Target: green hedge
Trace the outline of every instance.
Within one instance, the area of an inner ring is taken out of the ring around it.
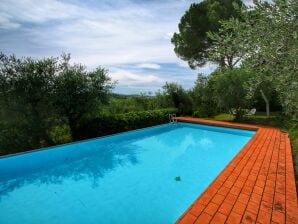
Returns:
[[[215,115],[216,115],[217,111],[215,108],[216,107],[211,107],[203,106],[199,108],[195,111],[194,111],[192,116],[194,117],[203,118],[207,117],[211,117]]]
[[[151,110],[147,111],[135,112],[131,112],[122,114],[108,115],[101,115],[91,120],[86,121],[81,123],[79,129],[80,139],[86,139],[101,136],[122,132],[136,129],[148,127],[169,122],[168,114],[173,113],[177,113],[177,109],[168,108],[170,109]]]

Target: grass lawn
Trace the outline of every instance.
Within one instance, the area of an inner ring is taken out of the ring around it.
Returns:
[[[265,112],[258,112],[253,116],[248,117],[241,121],[239,122],[244,123],[271,126],[280,128],[288,132],[291,141],[293,158],[294,164],[296,183],[296,190],[298,190],[298,152],[297,154],[298,148],[298,122],[283,118],[279,115],[279,112],[274,112],[270,113],[270,117],[267,117]],[[222,121],[228,121],[233,122],[234,116],[230,114],[224,113],[222,113],[210,118],[205,118],[208,119]]]

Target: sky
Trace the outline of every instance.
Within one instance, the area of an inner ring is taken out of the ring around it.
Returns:
[[[113,92],[125,94],[137,94],[141,92],[155,92],[166,82],[176,82],[187,88],[191,88],[194,84],[198,73],[209,74],[216,66],[209,64],[197,70],[190,69],[185,61],[178,58],[175,54],[170,40],[173,33],[178,31],[178,24],[181,18],[192,2],[200,2],[191,0],[95,0],[12,0],[0,0],[0,51],[6,54],[14,54],[19,57],[28,56],[35,58],[40,58],[53,56],[57,57],[63,52],[71,54],[71,62],[83,63],[89,71],[99,66],[107,68],[112,79],[118,82]]]

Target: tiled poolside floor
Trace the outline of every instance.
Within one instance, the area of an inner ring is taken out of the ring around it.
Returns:
[[[296,189],[290,141],[287,134],[276,128],[262,127],[251,125],[206,120],[202,119],[183,117],[178,117],[178,121],[191,122],[197,122],[212,125],[233,127],[258,130],[255,135],[210,185],[180,218],[177,222],[178,224],[207,223],[276,223],[280,224],[285,223],[294,223],[298,224],[298,210]]]

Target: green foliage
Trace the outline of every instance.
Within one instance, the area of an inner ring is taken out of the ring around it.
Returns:
[[[11,154],[19,152],[28,150],[32,148],[32,145],[30,145],[30,140],[27,139],[30,138],[30,133],[27,132],[26,127],[25,125],[20,125],[12,124],[14,125],[0,123],[0,155]]]
[[[193,68],[204,65],[209,59],[208,54],[208,50],[213,44],[213,40],[207,37],[207,32],[211,31],[213,32],[217,32],[220,26],[220,22],[219,21],[228,19],[232,17],[236,18],[240,16],[239,11],[233,5],[241,6],[242,2],[239,0],[205,0],[199,3],[193,3],[183,16],[180,21],[179,26],[179,33],[174,33],[172,40],[172,42],[175,46],[175,54],[183,60],[187,60],[191,68]]]
[[[277,92],[282,106],[285,113],[297,119],[298,113],[298,66],[297,62],[298,54],[298,39],[297,35],[298,27],[298,2],[294,0],[276,0],[272,4],[266,3],[258,3],[255,10],[245,18],[245,20],[242,25],[247,27],[247,31],[245,33],[247,36],[245,40],[250,46],[250,47],[247,51],[248,60],[246,65],[258,71],[256,80],[269,80],[274,84],[274,88]],[[260,49],[257,53],[252,49]],[[249,25],[253,22],[255,22],[254,26]],[[267,37],[263,37],[265,33]]]
[[[100,113],[108,114],[112,113],[113,114],[125,113],[133,111],[138,111],[151,110],[170,107],[170,103],[168,103],[164,102],[164,97],[161,93],[157,93],[157,95],[155,96],[147,95],[143,93],[139,95],[125,96],[119,97],[111,96],[107,104],[100,107]]]
[[[249,88],[253,91],[259,87],[258,84],[267,85],[263,83],[270,83],[273,89],[277,94],[280,103],[285,114],[290,116],[294,119],[297,119],[298,113],[298,66],[297,62],[298,54],[298,2],[295,0],[276,0],[270,3],[258,1],[255,2],[255,7],[246,9],[244,8],[241,14],[241,19],[238,21],[231,19],[223,24],[222,30],[217,37],[217,44],[216,49],[228,49],[230,48],[237,49],[242,59],[242,67],[256,74],[253,79],[252,84]],[[233,34],[231,39],[228,35]]]
[[[245,88],[245,84],[247,83],[251,76],[245,69],[227,69],[221,74],[216,77],[215,88],[215,96],[219,107],[223,108],[229,111],[233,108],[237,109],[236,110],[236,119],[241,119],[245,113],[243,109],[247,108],[252,103],[247,98],[247,91]]]
[[[169,122],[168,114],[177,113],[177,109],[169,108],[170,109],[150,110],[146,111],[132,112],[120,114],[102,114],[97,116],[96,118],[87,120],[81,123],[79,128],[80,134],[80,139],[85,139],[100,136],[122,132],[136,129],[143,128],[155,125]]]
[[[82,118],[96,114],[99,105],[107,101],[107,96],[113,85],[105,69],[99,68],[89,73],[82,65],[69,65],[69,56],[63,55],[61,60],[58,58],[47,58],[39,60],[35,60],[31,58],[24,58],[18,59],[13,56],[7,56],[1,53],[0,56],[0,127],[0,152],[15,152],[47,146],[72,140],[66,133],[69,126],[74,139],[78,134],[75,129]],[[57,136],[60,131],[61,137]]]
[[[114,84],[108,76],[106,69],[100,67],[90,72],[83,66],[79,64],[69,65],[69,55],[64,55],[60,58],[50,58],[39,60],[34,60],[30,58],[24,58],[18,59],[13,56],[8,56],[0,54],[0,128],[0,154],[12,153],[69,142],[75,140],[105,135],[150,126],[168,122],[168,113],[176,113],[178,109],[155,110],[151,109],[171,107],[175,103],[182,113],[184,113],[190,99],[187,93],[182,87],[166,89],[170,91],[158,92],[155,97],[143,94],[137,96],[120,96],[114,94],[110,101],[109,97],[110,91]],[[191,101],[189,105],[191,111]]]
[[[34,60],[30,58],[17,59],[13,56],[10,57],[0,53],[0,102],[1,108],[0,119],[6,129],[1,130],[5,137],[9,132],[15,139],[14,147],[17,142],[22,142],[23,147],[38,147],[42,145],[47,145],[52,143],[46,130],[50,128],[52,124],[49,118],[53,110],[51,103],[51,97],[56,68],[57,60],[53,58],[38,60]],[[5,144],[2,146],[0,142],[0,147],[3,148],[10,149],[9,145]],[[4,138],[2,142],[7,142]],[[20,146],[15,148],[20,148]]]
[[[281,110],[281,106],[278,100],[278,93],[274,87],[274,83],[265,77],[270,77],[270,75],[265,75],[265,73],[261,81],[259,74],[256,73],[259,72],[249,68],[248,70],[250,71],[251,76],[250,80],[246,83],[245,87],[248,91],[248,93],[247,98],[248,98],[254,101],[254,104],[258,111],[259,110],[265,110],[266,102],[263,96],[262,95],[262,91],[270,104],[270,110],[276,111],[277,110]]]
[[[65,143],[73,141],[72,140],[71,131],[69,125],[68,125],[65,123],[52,127],[52,128],[49,132],[49,134],[54,144],[61,144]]]
[[[220,62],[220,68],[231,68],[235,67],[240,60],[244,58],[244,52],[242,48],[241,49],[242,43],[242,38],[239,38],[239,32],[234,28],[239,26],[240,21],[236,18],[231,18],[227,21],[222,21],[221,26],[217,32],[207,32],[207,36],[212,40],[213,44],[208,50],[208,56],[210,61]]]
[[[214,73],[206,77],[205,75],[199,74],[197,80],[193,89],[191,93],[191,95],[193,99],[193,107],[195,111],[194,110],[193,116],[198,117],[208,117],[214,115],[217,111],[217,107],[214,94],[214,80],[216,73]]]
[[[68,62],[69,58],[64,58],[62,71],[56,77],[54,83],[54,97],[53,102],[59,114],[67,119],[70,127],[73,139],[79,138],[79,134],[77,131],[78,124],[83,117],[97,113],[97,109],[102,103],[106,103],[109,91],[113,88],[113,83],[107,74],[107,70],[100,67],[91,72],[87,72],[84,66],[80,65],[76,65],[70,66]]]
[[[172,104],[174,107],[178,109],[178,113],[183,115],[187,115],[192,114],[192,108],[193,102],[192,104],[192,99],[189,92],[185,91],[181,86],[175,83],[166,83],[163,87],[164,93],[165,95]]]
[[[192,116],[194,117],[201,118],[205,118],[214,116],[217,112],[217,109],[214,107],[208,107],[204,106],[204,107],[199,108],[195,111],[194,111]]]
[[[232,121],[234,120],[234,116],[232,114],[228,113],[220,113],[222,114],[218,114],[212,117],[214,120],[225,121]]]
[[[125,129],[128,130],[132,130],[138,128],[142,128],[159,124],[165,123],[169,121],[169,119],[168,115],[173,113],[177,113],[177,109],[171,108],[167,109],[164,109],[147,111],[137,112],[131,112],[117,115],[118,119],[122,121],[125,121],[126,125]]]

